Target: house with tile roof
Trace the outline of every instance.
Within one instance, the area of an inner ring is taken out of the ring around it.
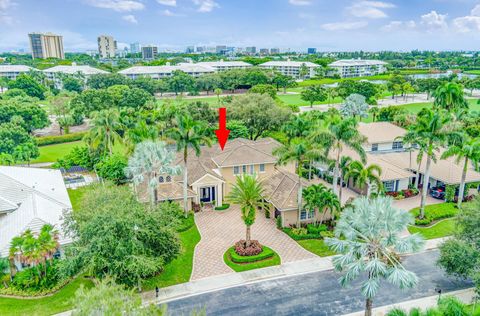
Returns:
[[[72,207],[64,182],[63,178],[59,170],[35,168],[0,166],[0,257],[4,257],[8,256],[10,245],[12,238],[20,235],[28,229],[37,234],[45,224],[53,225],[59,232],[59,241],[60,245],[65,245],[71,242],[71,238],[63,233],[62,226],[64,213],[70,211]]]

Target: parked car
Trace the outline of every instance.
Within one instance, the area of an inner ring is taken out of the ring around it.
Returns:
[[[445,198],[446,186],[444,185],[440,185],[442,186],[438,186],[430,188],[430,194],[433,198],[440,199],[444,200]],[[459,191],[458,186],[455,191],[455,198],[458,198]],[[465,194],[467,193],[466,191]]]

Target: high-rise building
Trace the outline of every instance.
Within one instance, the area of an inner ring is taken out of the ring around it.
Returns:
[[[141,48],[140,43],[136,42],[135,43],[131,43],[130,46],[130,52],[133,54],[139,53],[141,52]]]
[[[308,48],[307,51],[308,54],[316,54],[317,50],[316,48]]]
[[[188,54],[190,54],[195,52],[195,47],[193,46],[187,46],[186,51],[184,51]]]
[[[271,48],[270,50],[270,54],[278,54],[280,53],[280,49],[278,48]]]
[[[247,52],[245,53],[252,54],[256,54],[256,47],[254,46],[252,47],[246,47],[245,51]]]
[[[267,48],[261,48],[259,52],[261,55],[268,55],[269,53],[269,49]]]
[[[117,44],[113,37],[108,35],[100,35],[98,38],[98,49],[100,58],[114,58],[117,47]]]
[[[65,58],[63,44],[63,37],[52,33],[29,33],[30,46],[31,50],[33,59],[38,58],[56,58],[63,59]]]
[[[216,48],[216,53],[219,54],[225,54],[227,51],[227,46],[225,45],[217,45]]]
[[[196,52],[198,53],[202,53],[206,51],[206,47],[204,46],[197,46],[196,48]]]
[[[150,45],[142,47],[142,58],[145,59],[155,59],[158,53],[158,48],[157,46]]]

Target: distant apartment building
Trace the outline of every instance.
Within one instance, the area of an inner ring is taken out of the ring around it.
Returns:
[[[315,69],[320,67],[319,65],[311,62],[301,61],[292,61],[289,60],[285,61],[271,61],[258,65],[262,68],[274,70],[279,72],[284,75],[290,76],[296,79],[304,79],[314,77],[316,73]]]
[[[98,50],[100,58],[104,58],[105,59],[110,58],[114,58],[116,54],[117,47],[117,43],[112,36],[106,35],[100,35],[97,40],[98,44]]]
[[[315,48],[309,48],[308,47],[307,52],[309,55],[314,54],[318,53],[317,52],[317,49]]]
[[[153,79],[161,79],[169,77],[176,71],[181,71],[194,77],[198,77],[207,74],[215,73],[215,69],[211,67],[203,66],[195,64],[185,63],[177,65],[155,66],[136,66],[132,67],[119,71],[119,73],[131,79],[135,79],[141,77],[150,77]]]
[[[54,58],[65,59],[63,43],[63,37],[52,33],[29,33],[30,46],[32,53],[32,59],[39,58],[43,59],[48,58]]]
[[[86,65],[77,65],[73,62],[72,65],[61,65],[50,68],[43,70],[43,71],[48,79],[54,82],[55,86],[60,89],[63,85],[62,80],[66,75],[75,76],[82,80],[86,82],[90,76],[97,74],[106,74],[109,72]]]
[[[261,48],[259,52],[261,56],[262,55],[268,55],[269,53],[269,49],[267,48]]]
[[[350,59],[344,60],[339,60],[332,63],[328,65],[336,73],[341,77],[344,78],[356,77],[371,76],[383,73],[386,71],[386,63],[382,61],[378,60],[372,60]]]
[[[141,52],[141,48],[140,43],[136,42],[135,43],[131,43],[130,46],[130,52],[133,54],[139,53]]]
[[[224,61],[223,59],[219,61],[207,62],[200,62],[195,64],[189,63],[181,63],[178,65],[182,66],[195,65],[208,68],[212,68],[213,71],[218,72],[234,69],[245,69],[251,67],[252,67],[252,65],[248,63],[241,61]]]
[[[0,78],[6,78],[9,80],[14,80],[21,74],[29,73],[31,71],[37,70],[28,66],[22,65],[0,65]],[[0,86],[0,93],[4,92],[4,87]]]
[[[216,53],[219,54],[225,54],[227,51],[227,46],[225,45],[217,45],[215,49]]]
[[[204,46],[197,46],[196,48],[196,52],[199,53],[204,53],[206,51],[206,47]]]
[[[246,47],[245,52],[248,54],[256,54],[256,47],[254,46],[250,47]]]
[[[270,50],[270,54],[278,54],[280,53],[280,49],[278,48],[271,48]]]
[[[142,58],[145,59],[154,59],[157,57],[158,51],[158,47],[151,45],[146,46],[142,47]]]
[[[188,54],[190,54],[195,52],[195,47],[193,46],[187,46],[186,50],[184,51]]]

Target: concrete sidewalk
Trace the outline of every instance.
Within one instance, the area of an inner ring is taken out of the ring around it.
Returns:
[[[149,304],[153,303],[158,304],[165,303],[169,301],[233,287],[257,282],[267,280],[292,276],[334,269],[333,268],[332,261],[332,257],[321,257],[291,262],[276,266],[236,273],[231,273],[209,277],[176,285],[159,289],[159,295],[157,299],[155,296],[155,291],[151,291],[142,293],[142,298],[145,304]],[[435,249],[446,239],[444,238],[426,240],[424,251]]]
[[[384,316],[390,311],[395,308],[399,308],[406,311],[407,315],[409,310],[415,308],[420,308],[423,310],[433,307],[437,307],[438,297],[440,296],[436,295],[415,300],[412,300],[384,306],[373,309],[372,314],[374,316]],[[441,294],[444,296],[455,296],[461,301],[466,304],[470,304],[474,301],[475,295],[474,288],[463,290],[457,291]],[[344,315],[345,316],[360,316],[364,315],[364,311],[359,311],[361,312],[357,312]]]

